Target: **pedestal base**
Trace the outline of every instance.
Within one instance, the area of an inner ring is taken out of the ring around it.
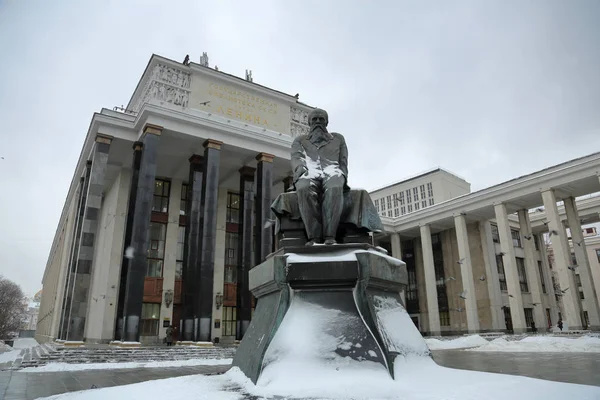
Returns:
[[[241,369],[255,384],[263,369],[272,363],[276,364],[285,358],[293,360],[311,357],[311,362],[331,363],[346,360],[377,363],[393,376],[393,361],[397,355],[417,354],[429,357],[429,351],[422,337],[406,312],[399,294],[408,283],[405,263],[377,251],[370,245],[353,244],[349,245],[301,247],[288,247],[272,255],[263,263],[249,271],[250,290],[258,299],[252,322],[236,353],[233,364]],[[284,331],[278,331],[285,319],[286,323]]]

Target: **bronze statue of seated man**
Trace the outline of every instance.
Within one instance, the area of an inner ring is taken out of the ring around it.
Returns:
[[[347,184],[348,170],[348,152],[344,137],[340,133],[327,132],[328,118],[326,111],[319,109],[314,109],[309,115],[308,119],[310,130],[308,134],[297,137],[292,144],[291,159],[293,174],[293,184],[297,197],[297,205],[290,205],[290,198],[285,199],[285,193],[276,199],[272,207],[273,211],[279,217],[292,209],[297,209],[304,224],[307,240],[306,245],[322,244],[332,245],[337,243],[336,238],[343,212],[348,214],[348,204],[344,204],[345,199],[356,197],[348,196],[350,189]],[[359,228],[365,228],[374,231],[382,229],[381,222],[366,191],[361,191],[360,198],[364,198],[366,193],[366,201],[360,201],[360,206],[369,208],[365,215],[370,222],[363,224],[357,223]]]

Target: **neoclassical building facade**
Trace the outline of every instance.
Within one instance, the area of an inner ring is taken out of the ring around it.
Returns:
[[[205,55],[199,63],[180,63],[153,54],[126,109],[104,109],[93,115],[73,177],[46,265],[36,336],[39,341],[59,339],[103,344],[114,340],[156,343],[164,337],[168,325],[176,326],[178,340],[231,342],[241,338],[251,319],[254,301],[248,290],[247,271],[266,257],[275,248],[270,206],[273,199],[290,186],[290,148],[294,137],[307,131],[308,106],[292,96],[255,84],[248,73],[245,80],[211,68]],[[542,332],[562,319],[570,329],[600,328],[598,300],[600,275],[599,264],[589,260],[595,249],[588,249],[580,225],[599,221],[600,197],[580,198],[600,191],[600,152],[471,193],[470,183],[439,168],[371,192],[386,231],[374,235],[373,241],[406,262],[409,280],[404,296],[407,310],[422,334],[433,335],[489,331],[525,332],[534,326]]]
[[[106,342],[114,339],[151,342],[163,337],[168,325],[179,326],[178,339],[191,341],[232,340],[240,337],[251,316],[253,301],[244,279],[247,269],[263,260],[273,249],[273,228],[264,228],[270,214],[271,200],[288,187],[290,172],[290,149],[294,136],[307,131],[307,114],[312,108],[299,102],[298,98],[253,83],[250,75],[243,79],[210,68],[206,56],[199,63],[179,63],[153,54],[126,109],[103,109],[93,116],[60,219],[43,279],[44,288],[37,334],[39,340],[63,339],[71,341]]]

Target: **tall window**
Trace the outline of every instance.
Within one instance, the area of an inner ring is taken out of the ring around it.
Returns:
[[[416,270],[414,252],[414,242],[411,240],[402,242],[403,254],[403,260],[406,264],[406,268],[408,277],[408,283],[405,295],[406,301],[406,309],[409,314],[419,313],[419,307],[418,288],[416,276]]]
[[[146,276],[151,277],[161,277],[162,275],[164,259],[164,253],[166,234],[166,229],[167,225],[163,223],[152,222],[150,223],[149,242],[149,246],[147,254],[148,266]]]
[[[240,214],[240,195],[236,193],[229,192],[227,196],[227,222],[229,223],[240,224],[239,218]]]
[[[432,183],[427,183],[428,198],[429,197],[433,197],[433,192]]]
[[[182,184],[181,190],[180,209],[180,215],[186,215],[187,202],[188,198],[188,185],[186,184]]]
[[[415,212],[416,211],[420,209],[420,205],[419,202],[415,202],[414,205]]]
[[[426,198],[425,189],[425,185],[420,185],[420,192],[421,198],[422,200]]]
[[[427,206],[427,202],[426,200],[422,200],[422,205],[421,203],[422,208],[428,207]]]
[[[429,205],[429,206],[433,206],[434,204],[434,198],[430,198],[428,199]]]
[[[494,243],[500,243],[499,234],[498,228],[496,224],[491,224],[491,228],[492,238]]]
[[[389,195],[386,197],[387,203],[387,208],[390,209],[392,208],[391,197],[391,195]]]
[[[577,286],[579,293],[580,299],[585,299],[581,281],[581,276],[578,274],[576,274],[575,277],[575,282]]]
[[[399,210],[400,209],[396,208],[394,210],[394,217],[398,217],[399,215]]]
[[[408,207],[408,213],[409,213],[413,211],[412,204],[410,204],[406,207]]]
[[[404,192],[402,192],[404,191],[400,192],[398,197],[399,199],[400,204],[402,207],[405,203],[404,196]]]
[[[397,208],[398,206],[398,202],[399,200],[397,195],[395,193],[393,196],[393,200],[394,208]]]
[[[178,237],[176,253],[176,261],[175,280],[182,279],[183,264],[185,241],[185,226],[178,226]]]
[[[438,300],[438,308],[440,312],[440,322],[441,326],[450,326],[449,305],[446,287],[443,254],[441,238],[441,234],[433,234],[431,237],[434,262],[434,266],[436,281],[436,285]]]
[[[379,199],[376,199],[374,202],[375,207],[378,213],[380,212],[379,201]]]
[[[386,210],[385,205],[385,198],[381,198],[381,210],[384,211]]]
[[[140,324],[140,336],[158,336],[158,331],[160,316],[160,304],[156,303],[143,303],[142,308],[142,312]]]
[[[418,188],[416,187],[413,188],[413,193],[414,201],[418,201],[419,199]]]
[[[223,307],[222,322],[222,336],[236,336],[236,307],[229,307],[225,306]]]
[[[514,248],[515,247],[522,247],[521,240],[520,232],[517,230],[512,230],[511,228],[511,234]]]
[[[540,250],[539,245],[539,239],[538,235],[532,234],[532,239],[534,242],[536,252]]]
[[[497,269],[499,277],[499,282],[501,291],[507,291],[507,286],[505,274],[504,269],[503,260],[502,256],[498,255],[496,255],[496,259]]]
[[[584,329],[588,329],[586,328],[590,326],[588,311],[587,313],[587,311],[583,311],[583,315]]]
[[[531,308],[524,308],[524,312],[526,321],[526,325],[527,327],[531,327],[532,326],[533,318],[533,309]]]
[[[169,198],[170,186],[170,182],[165,180],[157,179],[155,181],[155,185],[152,211],[165,213],[168,212]]]
[[[543,271],[542,263],[541,261],[537,261],[539,274],[540,278],[541,285],[543,293],[547,293],[544,276]]]
[[[412,201],[411,195],[411,191],[409,188],[407,191],[406,189],[406,194],[407,204],[411,203]]]
[[[407,207],[403,206],[401,208],[401,215],[407,214],[406,213],[406,208]]]
[[[516,257],[517,272],[518,272],[520,287],[521,292],[529,292],[526,274],[524,258]]]
[[[388,217],[392,217],[392,210],[388,210],[387,215]]]

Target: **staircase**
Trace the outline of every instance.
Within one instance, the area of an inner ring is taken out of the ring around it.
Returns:
[[[52,363],[86,364],[93,363],[147,362],[152,361],[171,361],[195,359],[220,359],[233,358],[236,348],[220,346],[209,348],[190,346],[156,347],[145,347],[130,349],[105,346],[101,347],[91,347],[67,348],[53,344],[47,343],[22,351],[20,355],[11,366],[4,366],[4,369],[16,370],[28,367],[37,367]]]

